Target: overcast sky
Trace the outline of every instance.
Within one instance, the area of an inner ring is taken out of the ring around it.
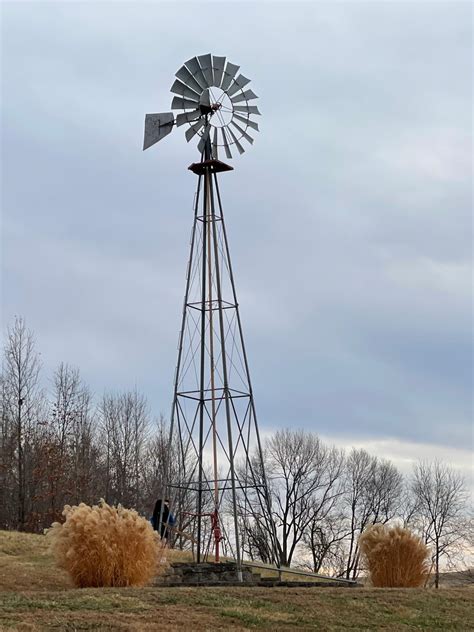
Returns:
[[[35,332],[44,367],[45,387],[60,360],[78,366],[94,393],[136,387],[145,393],[155,413],[169,413],[196,180],[186,167],[198,157],[195,143],[186,144],[182,127],[146,153],[142,152],[144,113],[169,111],[174,73],[191,56],[209,53],[224,55],[250,77],[262,115],[254,147],[233,161],[235,171],[220,180],[260,426],[264,432],[286,426],[308,428],[341,445],[364,445],[403,464],[419,456],[439,456],[467,468],[472,444],[472,118],[472,6],[470,2],[220,3],[2,2],[3,117],[2,122],[2,317],[4,330],[15,314],[23,315]]]

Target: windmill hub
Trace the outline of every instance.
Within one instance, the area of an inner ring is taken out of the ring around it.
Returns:
[[[213,116],[211,123],[213,127],[218,129],[221,136],[222,136],[222,128],[229,126],[232,120],[233,114],[232,102],[225,92],[218,88],[214,88],[210,90],[209,98],[210,105],[202,104],[200,106],[202,113],[208,113],[212,118]]]

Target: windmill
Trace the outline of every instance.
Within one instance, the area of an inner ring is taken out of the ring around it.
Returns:
[[[258,124],[249,118],[252,114],[261,115],[256,105],[249,105],[249,101],[258,98],[251,89],[244,89],[251,81],[241,74],[237,75],[240,66],[227,62],[225,57],[217,57],[209,54],[190,59],[178,70],[171,91],[174,95],[171,106],[172,110],[184,110],[175,117],[172,112],[153,114],[147,114],[145,120],[144,150],[166,137],[172,130],[174,126],[190,125],[184,134],[188,142],[197,135],[200,139],[198,145],[199,152],[205,155],[206,147],[210,147],[212,158],[217,159],[218,148],[223,147],[227,158],[232,159],[230,146],[234,144],[240,154],[245,152],[241,141],[244,139],[253,145],[253,139],[247,131],[249,128],[258,132]]]
[[[177,464],[170,464],[165,492],[176,505],[184,494],[192,498],[193,510],[187,513],[192,526],[195,558],[198,563],[207,560],[211,554],[218,563],[221,552],[237,561],[237,569],[241,568],[244,540],[241,521],[252,520],[256,530],[268,534],[267,560],[277,563],[275,529],[273,525],[261,443],[247,358],[217,174],[233,170],[232,166],[218,159],[221,151],[230,160],[233,152],[244,153],[244,142],[254,143],[250,131],[258,131],[258,124],[250,117],[261,114],[252,102],[258,97],[248,86],[250,80],[238,72],[240,67],[223,58],[209,54],[191,58],[178,70],[172,88],[172,110],[181,110],[176,116],[173,112],[147,114],[145,120],[144,150],[162,140],[176,127],[186,126],[185,137],[187,141],[198,140],[199,161],[188,167],[197,177],[193,223],[174,384],[174,391],[170,427],[170,443],[177,446]]]

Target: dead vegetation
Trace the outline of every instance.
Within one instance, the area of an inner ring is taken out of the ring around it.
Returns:
[[[359,539],[359,545],[369,571],[371,583],[375,587],[393,587],[410,588],[424,586],[429,576],[430,571],[429,560],[430,552],[427,546],[417,537],[408,530],[399,526],[389,527],[380,524],[371,526],[363,532]]]
[[[76,587],[109,587],[142,586],[146,584],[161,571],[164,565],[163,548],[157,534],[146,519],[140,516],[136,511],[109,505],[102,499],[99,504],[91,507],[83,503],[77,506],[65,506],[63,513],[65,519],[64,523],[54,523],[48,531],[48,536],[57,565],[66,571]]]

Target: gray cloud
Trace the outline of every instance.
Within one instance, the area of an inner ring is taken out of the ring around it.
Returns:
[[[169,411],[195,181],[186,168],[197,153],[177,132],[147,153],[140,152],[144,112],[168,110],[173,72],[190,56],[210,51],[226,55],[251,77],[264,115],[255,146],[235,162],[235,172],[222,177],[222,190],[259,413],[263,426],[300,425],[334,436],[384,437],[465,446],[471,438],[472,318],[470,299],[472,240],[471,31],[470,6],[462,3],[69,3],[5,4],[3,8],[3,323],[21,312],[36,331],[47,374],[62,359],[78,365],[95,390],[139,385],[157,410]]]

